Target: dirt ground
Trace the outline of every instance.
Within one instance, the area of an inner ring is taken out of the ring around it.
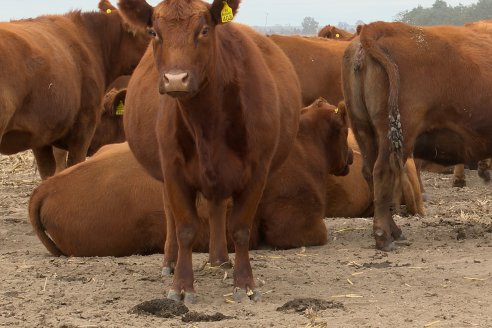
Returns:
[[[194,254],[195,282],[199,303],[185,307],[162,300],[171,284],[170,277],[162,278],[160,273],[161,255],[114,258],[56,258],[50,255],[33,233],[27,215],[27,205],[31,191],[39,182],[30,153],[11,156],[0,156],[0,326],[16,327],[323,327],[492,327],[492,186],[484,186],[474,171],[467,171],[468,188],[451,188],[451,176],[423,173],[423,179],[431,199],[426,204],[427,216],[396,218],[407,238],[394,253],[375,251],[370,219],[326,218],[330,236],[329,243],[322,247],[302,248],[283,251],[261,250],[251,252],[253,270],[263,296],[260,302],[232,303],[228,294],[232,291],[231,272],[203,267],[207,254]],[[166,309],[179,315],[164,313]],[[213,323],[199,320],[220,320]],[[147,310],[156,314],[145,314]]]

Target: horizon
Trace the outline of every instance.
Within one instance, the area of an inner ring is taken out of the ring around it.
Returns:
[[[435,0],[411,0],[405,1],[383,0],[372,1],[362,0],[346,0],[339,3],[335,2],[329,3],[325,0],[271,0],[267,2],[258,0],[247,0],[242,2],[235,21],[252,26],[270,26],[281,25],[300,26],[305,17],[313,17],[321,27],[328,24],[337,25],[341,22],[345,22],[351,25],[360,20],[366,23],[379,20],[388,21],[393,21],[398,13],[405,10],[410,10],[420,5],[424,7],[431,7]],[[23,0],[21,7],[18,1],[2,0],[2,9],[0,13],[0,21],[6,21],[27,18],[32,18],[46,14],[62,14],[72,10],[97,11],[98,0],[51,0],[43,3],[39,0]],[[476,0],[448,0],[448,4],[454,6],[459,4],[468,5],[478,2]],[[150,4],[155,5],[162,1],[150,0]],[[114,0],[112,4],[116,5],[118,1]]]

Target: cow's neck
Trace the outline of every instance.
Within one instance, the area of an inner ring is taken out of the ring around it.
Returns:
[[[239,100],[239,94],[237,86],[233,85],[218,85],[213,82],[209,82],[199,93],[192,98],[177,101],[182,115],[192,135],[196,138],[203,137],[207,139],[220,137],[224,132],[228,124],[232,123],[231,119],[236,120],[235,114],[242,111]]]

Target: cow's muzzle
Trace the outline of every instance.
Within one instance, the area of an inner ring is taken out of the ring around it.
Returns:
[[[347,176],[350,171],[350,166],[353,162],[353,152],[351,148],[349,148],[347,154],[346,161],[344,167],[339,171],[334,174],[336,176]]]
[[[159,90],[160,94],[167,94],[174,97],[178,97],[187,95],[190,91],[190,74],[185,71],[173,71],[162,74],[159,86]]]

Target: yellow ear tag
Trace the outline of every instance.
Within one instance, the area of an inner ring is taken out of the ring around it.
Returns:
[[[339,111],[339,110],[338,106],[337,108],[334,109],[334,111],[337,115]]]
[[[115,114],[118,116],[122,116],[124,113],[124,106],[123,101],[120,101],[117,107],[116,106],[116,110]]]
[[[112,10],[111,9],[107,9],[106,12],[107,14],[111,14],[112,12]]]
[[[234,17],[233,10],[232,12],[232,8],[230,8],[226,1],[223,1],[224,5],[221,11],[221,19],[222,23],[227,23],[232,21]]]
[[[340,34],[338,32],[336,35],[336,38],[339,38],[340,36]]]

